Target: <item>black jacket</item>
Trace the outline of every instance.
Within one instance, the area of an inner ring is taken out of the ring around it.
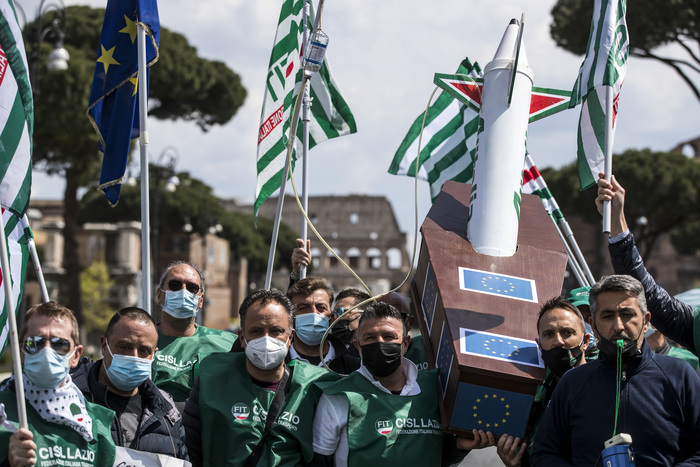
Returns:
[[[157,388],[149,378],[137,388],[141,396],[142,414],[138,429],[135,434],[132,446],[125,446],[141,451],[172,456],[182,459],[188,460],[188,455],[185,443],[185,434],[181,416],[175,406],[171,396],[167,393]],[[87,400],[109,408],[108,399],[110,394],[106,386],[99,382],[98,377],[102,360],[94,362],[84,356],[77,367],[71,371],[72,380],[82,392]],[[111,430],[115,444],[121,445],[121,440],[119,434],[119,420],[115,418]]]

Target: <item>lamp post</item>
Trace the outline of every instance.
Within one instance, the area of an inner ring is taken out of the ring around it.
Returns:
[[[46,39],[54,43],[54,49],[49,53],[47,67],[50,71],[68,69],[69,52],[64,48],[64,40],[66,31],[65,6],[62,0],[41,0],[37,10],[37,14],[34,20],[34,31],[24,31],[30,39],[31,51],[28,56],[29,67],[32,90],[35,101],[39,95],[39,84],[41,57],[41,45]],[[44,16],[51,14],[47,25],[44,25]]]
[[[151,224],[152,228],[151,233],[152,259],[154,275],[155,280],[158,280],[160,274],[158,261],[159,255],[159,208],[162,191],[173,193],[179,184],[179,179],[175,174],[175,168],[179,160],[179,151],[173,146],[167,146],[161,152],[158,157],[156,164],[152,164],[151,168],[154,176],[153,192],[151,194],[152,215]]]

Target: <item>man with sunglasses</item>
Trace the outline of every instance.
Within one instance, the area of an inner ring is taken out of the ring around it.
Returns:
[[[182,411],[194,382],[199,373],[199,365],[204,358],[213,352],[228,352],[237,338],[233,333],[195,325],[195,314],[201,309],[204,300],[205,280],[200,270],[192,262],[178,261],[168,265],[161,276],[159,287],[157,291],[157,298],[163,312],[158,327],[158,350],[154,357],[152,380],[159,387],[172,395],[178,409]]]
[[[77,321],[70,310],[54,302],[47,302],[31,308],[26,314],[20,331],[21,355],[27,419],[29,429],[20,429],[13,434],[4,426],[0,427],[0,461],[3,465],[18,466],[36,465],[40,466],[61,465],[102,466],[113,464],[115,453],[115,446],[110,433],[110,428],[115,412],[87,401],[71,379],[69,368],[77,366],[83,347],[79,343],[79,334]],[[4,405],[8,420],[18,426],[19,419],[15,391],[15,378],[14,374],[0,392],[0,403]]]
[[[184,429],[181,416],[169,394],[155,386],[150,378],[152,362],[157,347],[158,335],[153,317],[144,310],[136,307],[128,307],[120,310],[112,316],[104,335],[100,338],[102,359],[95,362],[85,357],[71,376],[87,400],[113,410],[117,413],[111,427],[112,437],[117,445],[141,451],[166,455],[187,460]]]

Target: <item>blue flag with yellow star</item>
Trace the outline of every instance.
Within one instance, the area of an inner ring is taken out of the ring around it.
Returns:
[[[464,328],[460,328],[460,350],[462,354],[472,355],[531,366],[543,368],[544,364],[541,358],[537,343],[534,341],[482,331]]]
[[[131,140],[139,136],[138,89],[138,51],[137,43],[138,23],[144,24],[147,36],[146,43],[146,61],[149,66],[157,60],[160,26],[156,0],[109,0],[106,9],[95,68],[87,115],[98,134],[100,151],[104,153],[99,188],[104,190],[110,204],[114,205],[119,201],[120,185],[125,174]]]
[[[498,436],[506,433],[512,436],[523,438],[530,409],[533,400],[533,396],[461,382],[458,387],[450,423],[451,426],[467,430],[478,429],[489,431]]]
[[[468,268],[460,267],[459,272],[460,289],[485,294],[494,295],[506,298],[538,303],[535,281],[531,279]]]

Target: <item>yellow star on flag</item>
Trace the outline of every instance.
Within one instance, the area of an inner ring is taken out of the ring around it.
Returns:
[[[129,78],[129,82],[130,82],[133,84],[134,88],[132,95],[133,96],[137,94],[138,86],[138,76],[133,76],[135,77]]]
[[[134,43],[137,36],[137,24],[125,15],[124,16],[126,26],[119,31],[121,33],[125,33],[129,34],[132,44]]]
[[[108,50],[105,49],[103,45],[100,45],[102,53],[98,58],[96,62],[103,63],[105,69],[105,73],[108,73],[108,69],[110,65],[120,65],[120,63],[115,60],[113,56],[116,46]]]

